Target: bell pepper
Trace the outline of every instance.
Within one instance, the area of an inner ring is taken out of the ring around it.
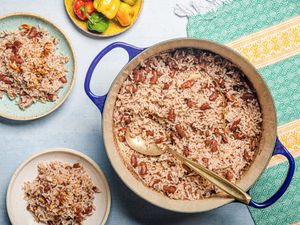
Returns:
[[[109,19],[113,19],[116,15],[119,7],[120,5],[120,0],[94,0],[94,7],[97,11],[101,13],[106,17]]]
[[[95,11],[94,10],[93,2],[89,0],[75,0],[73,4],[73,8],[74,12],[79,19],[82,20],[86,20],[87,18],[87,17],[83,11],[83,9],[84,9],[86,13],[90,15],[91,14]]]
[[[102,15],[98,13],[94,12],[91,16],[88,17],[88,21],[87,24],[88,30],[97,32],[101,33],[106,31],[109,25],[109,21],[110,22],[107,18]]]
[[[86,2],[85,6],[86,12],[90,15],[95,11],[94,6],[92,1],[88,1],[90,2]]]
[[[125,3],[121,2],[117,13],[116,15],[116,19],[118,20],[122,27],[123,26],[129,26],[132,22],[134,14],[134,11],[132,7]]]
[[[121,0],[124,2],[132,6],[136,4],[137,0]]]

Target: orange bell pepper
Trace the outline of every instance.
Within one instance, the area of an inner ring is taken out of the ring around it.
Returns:
[[[129,5],[125,3],[121,2],[118,10],[116,15],[116,19],[118,20],[121,26],[128,26],[132,23],[134,14],[134,9]]]

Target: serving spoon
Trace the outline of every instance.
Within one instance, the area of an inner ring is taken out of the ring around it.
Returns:
[[[248,205],[252,197],[236,185],[230,182],[226,179],[222,177],[210,170],[200,164],[198,164],[187,158],[178,153],[172,149],[166,147],[166,150],[183,163],[191,169],[193,170],[201,176],[217,186],[218,187],[231,196],[236,199],[236,200]],[[164,151],[158,147],[156,143],[148,143],[140,136],[131,137],[130,129],[127,127],[125,138],[126,136],[126,141],[129,146],[134,150],[144,155],[154,156],[158,156],[164,153]]]

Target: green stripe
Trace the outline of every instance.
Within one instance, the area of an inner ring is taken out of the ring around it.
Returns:
[[[201,15],[189,17],[187,28],[188,37],[209,39],[218,42],[225,43],[259,30],[277,24],[300,14],[300,0],[233,0],[232,2],[219,8],[217,12],[213,12],[209,13],[204,16]]]
[[[272,65],[263,68],[259,70],[260,73],[266,82],[271,92],[275,102],[277,112],[277,116],[278,124],[280,125],[300,118],[300,62],[300,55],[296,55],[296,56],[289,58]]]

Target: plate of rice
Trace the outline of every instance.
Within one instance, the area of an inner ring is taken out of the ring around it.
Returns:
[[[76,63],[73,49],[66,35],[55,25],[49,21],[37,15],[24,13],[18,13],[5,16],[0,19],[0,116],[6,118],[16,120],[33,120],[44,116],[52,112],[60,106],[66,99],[69,95],[75,81],[76,73]]]
[[[9,185],[7,193],[7,210],[10,219],[13,225],[34,224],[40,224],[53,225],[57,224],[68,225],[100,225],[105,224],[109,214],[111,201],[109,186],[103,173],[94,161],[83,154],[73,150],[62,148],[56,148],[43,151],[31,157],[23,163],[22,163],[13,176]]]

